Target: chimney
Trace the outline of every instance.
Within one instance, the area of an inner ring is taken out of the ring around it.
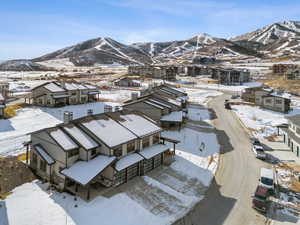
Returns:
[[[131,98],[132,100],[136,100],[138,97],[138,93],[136,92],[132,92],[131,94]]]
[[[65,111],[64,114],[64,123],[67,124],[71,121],[73,120],[73,112]]]
[[[108,105],[105,104],[104,107],[104,113],[111,112],[112,112],[112,106]]]
[[[87,112],[87,116],[89,116],[93,115],[93,109],[88,109]]]
[[[64,88],[65,88],[65,79],[61,79],[61,87]]]

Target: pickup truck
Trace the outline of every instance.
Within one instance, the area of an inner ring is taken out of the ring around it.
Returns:
[[[266,213],[268,208],[268,204],[269,192],[268,188],[261,186],[257,186],[254,196],[251,198],[253,198],[252,203],[252,207],[257,210],[261,212]]]

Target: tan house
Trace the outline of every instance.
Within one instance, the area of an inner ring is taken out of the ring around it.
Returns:
[[[211,77],[216,80],[221,84],[229,85],[236,84],[242,84],[250,81],[250,71],[245,69],[224,68],[219,67],[215,67],[210,69]]]
[[[280,112],[285,113],[289,112],[291,100],[282,94],[276,92],[271,89],[262,89],[255,92],[255,104],[256,104],[264,108]]]
[[[136,77],[123,77],[121,78],[120,78],[114,81],[114,85],[116,86],[123,87],[140,87],[141,85],[141,81],[136,79]]]
[[[68,105],[82,104],[90,102],[94,102],[97,101],[97,96],[100,92],[98,91],[97,87],[89,84],[81,84],[73,82],[72,83],[63,81],[61,82],[48,82],[36,87],[32,89],[32,99],[33,105],[45,106],[50,107],[56,107]]]
[[[60,189],[64,189],[89,199],[92,194],[108,187],[116,186],[127,182],[137,176],[143,175],[165,163],[170,157],[168,146],[161,144],[160,137],[162,130],[156,123],[139,113],[123,111],[93,115],[74,120],[69,119],[64,123],[51,128],[44,129],[31,134],[30,166],[41,178],[48,181]]]
[[[152,78],[157,79],[172,80],[176,80],[176,76],[178,73],[178,67],[174,66],[159,66],[161,65],[150,66],[152,65],[140,66],[133,65],[128,67],[128,74],[132,75],[136,75],[142,77]]]

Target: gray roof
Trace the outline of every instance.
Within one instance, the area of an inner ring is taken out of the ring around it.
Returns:
[[[286,117],[290,122],[298,126],[300,126],[300,114],[296,114],[298,115],[290,116]]]

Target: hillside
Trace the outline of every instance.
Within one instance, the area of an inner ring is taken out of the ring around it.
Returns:
[[[90,40],[68,47],[67,47],[49,54],[33,59],[33,61],[37,62],[58,59],[63,59],[68,58],[76,66],[95,66],[101,64],[135,64],[152,63],[151,57],[140,50],[131,46],[125,45],[118,42],[110,38],[98,38]]]
[[[30,60],[21,59],[19,60],[11,60],[0,63],[0,71],[46,71],[53,70],[53,69],[37,63],[35,63]]]
[[[300,22],[294,21],[283,21],[266,26],[262,28],[230,39],[232,41],[241,43],[241,41],[253,43],[257,43],[257,50],[264,51],[270,55],[283,54],[295,54],[293,53],[300,54]]]

